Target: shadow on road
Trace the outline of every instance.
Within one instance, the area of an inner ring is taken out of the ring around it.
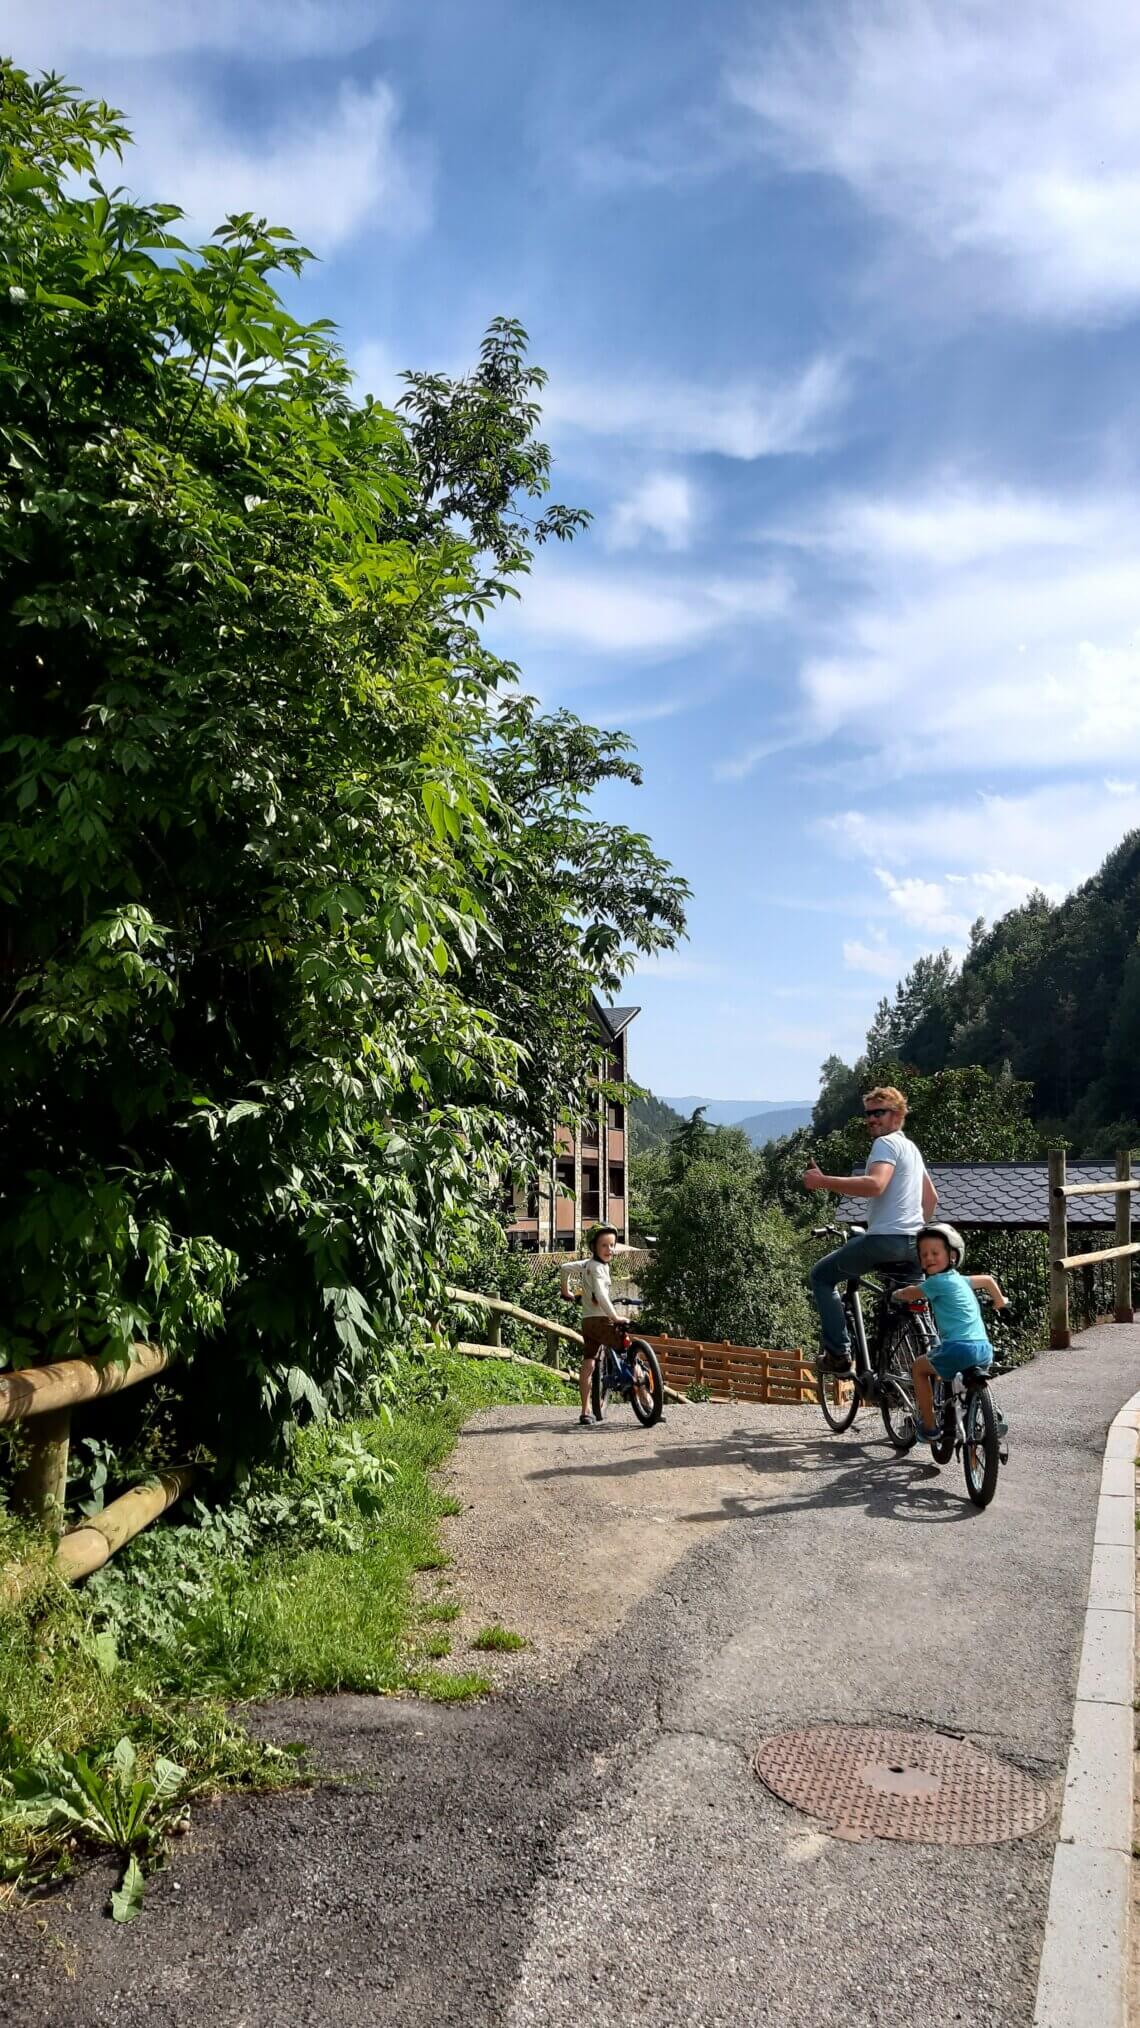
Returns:
[[[694,1524],[767,1518],[813,1510],[857,1511],[876,1517],[923,1524],[967,1521],[977,1513],[965,1495],[956,1461],[940,1471],[922,1452],[898,1456],[883,1441],[873,1444],[858,1437],[789,1437],[746,1429],[720,1439],[646,1450],[642,1455],[609,1460],[594,1446],[605,1438],[594,1437],[590,1456],[572,1464],[554,1465],[527,1475],[532,1481],[604,1477],[638,1479],[655,1472],[736,1467],[758,1476],[793,1477],[799,1482],[792,1496],[771,1497],[758,1488],[756,1494],[726,1493],[716,1507],[676,1515],[677,1520]]]

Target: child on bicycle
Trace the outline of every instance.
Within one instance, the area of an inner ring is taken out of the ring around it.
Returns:
[[[616,1227],[603,1224],[591,1234],[589,1255],[582,1260],[564,1263],[560,1272],[560,1288],[563,1299],[573,1299],[568,1279],[573,1275],[578,1281],[582,1305],[582,1333],[584,1345],[579,1377],[581,1410],[579,1425],[594,1427],[595,1423],[591,1408],[591,1386],[598,1352],[606,1345],[614,1343],[615,1328],[620,1328],[622,1321],[612,1302],[610,1264],[617,1241]]]
[[[917,1412],[915,1424],[918,1441],[930,1444],[940,1435],[934,1427],[933,1382],[935,1376],[950,1382],[958,1372],[991,1364],[993,1356],[975,1291],[980,1289],[991,1298],[999,1312],[1009,1305],[996,1280],[990,1275],[964,1276],[960,1271],[966,1248],[961,1235],[949,1224],[927,1224],[918,1231],[915,1242],[923,1275],[921,1283],[898,1289],[897,1298],[904,1301],[924,1301],[930,1305],[940,1340],[930,1356],[920,1355],[912,1367]]]

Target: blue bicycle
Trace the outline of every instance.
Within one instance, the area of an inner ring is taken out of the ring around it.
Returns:
[[[653,1347],[644,1339],[632,1337],[629,1320],[621,1320],[617,1344],[601,1346],[595,1364],[592,1382],[592,1409],[596,1421],[602,1423],[607,1402],[615,1396],[629,1403],[638,1421],[647,1428],[660,1421],[664,1407],[664,1384],[659,1360]]]

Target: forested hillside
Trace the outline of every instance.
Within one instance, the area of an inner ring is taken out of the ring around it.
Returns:
[[[867,1066],[893,1060],[925,1074],[973,1065],[1032,1085],[1031,1111],[1044,1136],[1061,1134],[1080,1152],[1095,1154],[1140,1140],[1140,833],[1132,832],[1113,851],[1097,874],[1057,904],[1038,891],[988,929],[981,921],[974,926],[968,954],[959,969],[947,951],[920,959],[897,988],[893,1001],[882,999],[867,1038],[866,1056],[853,1067],[833,1057],[824,1065],[822,1091],[812,1120],[816,1133],[840,1127],[857,1105]]]
[[[682,1122],[681,1114],[649,1092],[644,1097],[636,1099],[630,1105],[629,1114],[631,1154],[641,1154],[653,1149],[667,1145],[672,1135]]]

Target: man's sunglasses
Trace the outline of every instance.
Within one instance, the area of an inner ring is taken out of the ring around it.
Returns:
[[[889,1116],[893,1108],[882,1106],[879,1107],[869,1108],[864,1108],[864,1117],[868,1119],[875,1119]]]

